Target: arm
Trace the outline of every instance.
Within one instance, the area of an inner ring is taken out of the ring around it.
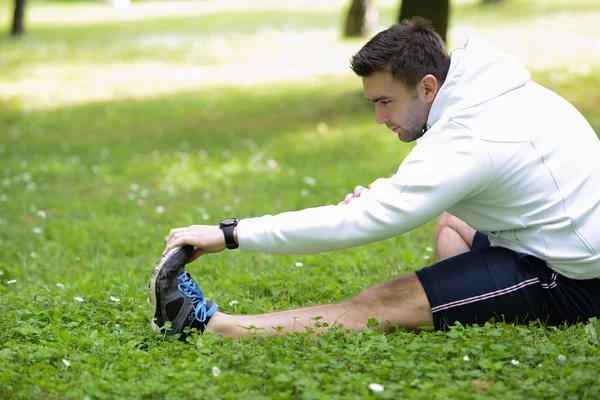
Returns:
[[[477,194],[489,185],[493,173],[491,162],[483,145],[469,130],[454,124],[430,140],[419,143],[401,165],[396,174],[388,179],[379,179],[372,184],[371,188],[347,204],[320,207],[285,213],[241,220],[238,226],[238,239],[241,251],[294,254],[326,252],[384,240],[409,231],[429,221],[461,200]]]
[[[372,184],[370,189],[348,203],[307,209],[298,211],[241,220],[233,233],[243,252],[257,252],[294,254],[326,252],[384,240],[409,231],[427,222],[461,200],[475,195],[486,188],[492,180],[493,168],[485,147],[465,127],[452,126],[416,146],[400,167],[395,175],[388,179],[379,179]],[[167,250],[187,243],[198,247],[190,262],[200,255],[219,252],[225,249],[224,236],[219,226],[194,226],[172,230],[167,243]]]

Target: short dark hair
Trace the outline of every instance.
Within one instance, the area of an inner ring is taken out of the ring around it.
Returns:
[[[351,58],[351,68],[359,77],[367,77],[377,72],[390,72],[394,78],[401,81],[410,87],[415,87],[420,80],[427,74],[431,74],[435,76],[440,85],[444,82],[449,69],[450,58],[442,38],[437,34],[429,21],[420,17],[413,18],[404,20],[379,33],[367,42],[357,54]]]

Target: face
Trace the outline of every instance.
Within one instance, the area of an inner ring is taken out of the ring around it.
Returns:
[[[414,89],[409,88],[403,83],[393,78],[392,74],[388,72],[378,72],[366,77],[362,77],[365,96],[375,104],[376,120],[377,124],[384,124],[391,130],[397,133],[399,139],[404,142],[411,142],[422,136],[432,102],[437,92],[437,80],[431,75],[426,75],[417,85]],[[435,83],[432,88],[431,83]]]

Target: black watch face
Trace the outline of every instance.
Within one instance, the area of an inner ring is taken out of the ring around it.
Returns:
[[[222,220],[220,224],[223,226],[229,226],[235,224],[237,220],[234,218],[229,218]]]

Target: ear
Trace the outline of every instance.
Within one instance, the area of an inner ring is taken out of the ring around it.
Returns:
[[[434,100],[439,90],[438,82],[435,76],[428,74],[423,77],[419,83],[418,86],[419,97],[427,104],[431,104]]]

